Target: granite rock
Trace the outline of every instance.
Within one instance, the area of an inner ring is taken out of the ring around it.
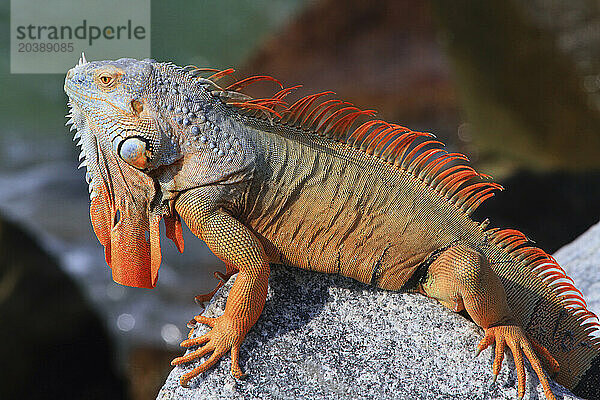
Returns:
[[[488,349],[475,359],[474,351],[483,331],[465,318],[446,309],[436,302],[421,295],[383,291],[342,277],[311,272],[293,268],[274,266],[271,273],[268,297],[263,313],[244,341],[241,351],[241,367],[248,375],[247,380],[235,380],[230,374],[230,359],[228,354],[213,368],[191,381],[189,389],[178,386],[178,378],[198,364],[174,368],[158,395],[158,399],[243,399],[288,398],[330,399],[345,398],[420,399],[516,399],[516,376],[512,357],[507,355],[496,384],[491,383],[492,350]],[[203,314],[216,317],[223,312],[227,294],[233,282],[233,277],[213,299]],[[535,374],[527,364],[528,374],[525,399],[544,399],[543,392]],[[557,384],[552,383],[554,393],[564,400],[578,398]],[[200,326],[193,336],[204,334],[208,327]]]

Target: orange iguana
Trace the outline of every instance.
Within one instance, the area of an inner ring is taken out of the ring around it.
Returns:
[[[180,382],[185,385],[231,350],[232,374],[239,378],[244,375],[238,364],[240,345],[260,315],[266,300],[270,263],[280,263],[322,272],[338,274],[385,289],[412,291],[431,296],[456,312],[463,310],[486,331],[477,351],[495,343],[494,376],[500,372],[505,346],[511,350],[516,364],[519,397],[525,394],[524,356],[528,359],[540,379],[548,399],[554,399],[542,366],[557,375],[557,381],[585,398],[600,393],[600,342],[596,315],[587,310],[583,297],[553,258],[535,246],[518,230],[489,228],[487,222],[475,222],[468,216],[501,186],[469,167],[465,155],[445,152],[433,135],[372,118],[373,110],[362,111],[348,103],[336,99],[324,100],[332,91],[306,96],[290,105],[283,100],[295,87],[281,89],[270,98],[254,99],[240,92],[245,86],[260,81],[280,82],[268,76],[253,76],[224,86],[216,83],[233,72],[129,59],[89,62],[84,58],[66,74],[65,88],[71,109],[69,121],[76,129],[90,190],[92,223],[116,282],[131,286],[154,288],[161,260],[159,222],[164,218],[167,236],[183,251],[181,220],[227,265],[226,278],[239,271],[222,316],[214,319],[196,315],[195,320],[213,327],[207,335],[182,342],[183,347],[201,346],[188,355],[174,359],[173,364],[187,363],[212,354]]]

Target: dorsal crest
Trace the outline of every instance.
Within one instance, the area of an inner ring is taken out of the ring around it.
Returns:
[[[279,124],[342,143],[366,153],[413,175],[469,215],[473,213],[482,202],[493,196],[495,191],[502,190],[502,186],[490,180],[488,175],[478,173],[467,163],[469,158],[459,153],[452,153],[443,149],[443,143],[435,139],[434,134],[413,131],[405,127],[374,118],[375,110],[362,110],[347,101],[329,98],[335,92],[328,91],[307,95],[290,104],[284,99],[301,85],[286,88],[275,78],[264,75],[248,77],[234,82],[224,87],[218,84],[223,78],[232,76],[234,69],[220,70],[187,66],[182,69],[207,85],[212,94],[247,117],[267,120],[273,124]],[[270,97],[255,99],[239,91],[251,84],[265,81],[274,82],[280,89]]]

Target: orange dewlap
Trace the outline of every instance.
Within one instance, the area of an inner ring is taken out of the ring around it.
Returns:
[[[125,212],[116,208],[115,204],[111,202],[104,185],[94,188],[96,194],[91,203],[90,214],[94,231],[100,242],[105,248],[105,256],[107,264],[111,267],[113,280],[122,285],[145,288],[152,288],[156,286],[161,259],[160,238],[159,224],[161,219],[161,215],[149,215],[150,220],[133,218]],[[167,217],[165,221],[167,228],[167,236],[175,242],[179,250],[183,252],[183,240],[180,220],[176,217]],[[118,212],[119,211],[118,221],[113,225]]]

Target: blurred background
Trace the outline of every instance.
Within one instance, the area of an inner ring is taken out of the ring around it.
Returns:
[[[219,68],[236,67],[238,78],[253,74],[271,74],[289,86],[303,83],[299,96],[328,89],[360,107],[377,109],[381,118],[418,130],[434,132],[453,151],[465,152],[479,171],[493,174],[508,190],[490,200],[478,211],[477,219],[489,217],[493,226],[517,227],[550,253],[574,239],[599,220],[600,178],[600,6],[596,0],[494,0],[482,1],[404,0],[284,0],[158,1],[152,1],[151,50],[155,60]],[[9,0],[0,0],[0,257],[0,359],[3,365],[0,377],[0,399],[20,398],[153,399],[170,369],[169,360],[182,352],[177,344],[187,333],[186,322],[201,311],[192,298],[216,286],[212,271],[225,268],[189,231],[185,232],[186,252],[180,256],[170,242],[165,241],[159,284],[155,290],[133,289],[114,284],[89,220],[89,201],[83,170],[77,170],[77,151],[65,126],[66,98],[62,90],[64,76],[9,74]],[[257,85],[250,93],[257,96],[271,94],[272,87]],[[102,59],[102,54],[87,54],[89,60]]]

